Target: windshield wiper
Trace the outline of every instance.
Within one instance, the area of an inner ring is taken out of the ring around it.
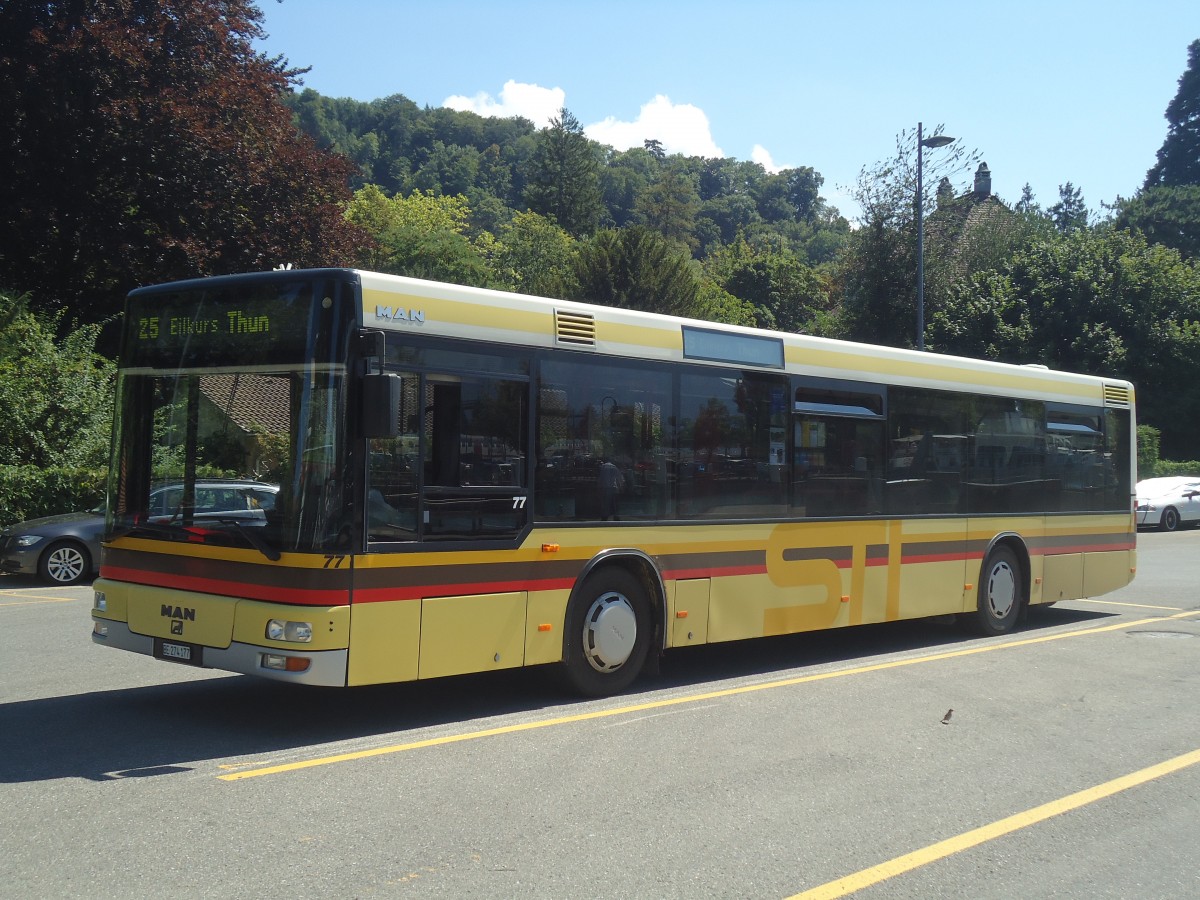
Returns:
[[[114,527],[109,535],[109,539],[122,537],[139,533],[181,542],[204,541],[202,526],[185,527],[178,525],[142,522]],[[258,532],[256,528],[246,526],[238,517],[205,515],[203,522],[217,522],[224,525],[233,525],[238,532],[250,545],[271,561],[278,561],[281,557],[280,551],[268,544]]]
[[[278,561],[281,557],[281,552],[266,542],[258,531],[259,526],[253,527],[245,525],[239,517],[231,516],[219,516],[205,515],[205,521],[216,521],[222,524],[232,524],[251,546],[271,561]]]
[[[141,522],[114,526],[108,535],[109,539],[117,538],[139,533],[160,537],[175,541],[186,541],[190,540],[188,532],[176,526],[172,526],[156,523]]]

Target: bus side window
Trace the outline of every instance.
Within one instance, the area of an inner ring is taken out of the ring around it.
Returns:
[[[419,376],[405,373],[403,379],[399,432],[396,437],[371,439],[368,450],[367,517],[368,541],[377,542],[411,541],[417,537],[417,498],[420,452],[421,404]]]
[[[433,384],[432,389],[432,428],[427,466],[426,484],[448,487],[460,484],[460,454],[461,386],[457,384]]]
[[[895,388],[889,390],[889,439],[885,499],[887,512],[898,515],[921,514],[956,514],[964,511],[963,476],[962,465],[967,454],[969,397],[945,392],[917,389]]]
[[[824,517],[847,515],[874,515],[882,512],[882,421],[843,417],[806,415],[796,417],[794,425],[793,511],[797,516]]]

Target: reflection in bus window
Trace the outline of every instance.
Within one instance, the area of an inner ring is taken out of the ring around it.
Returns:
[[[969,466],[966,473],[967,511],[972,514],[1038,512],[1045,509],[1050,488],[1044,477],[1044,404],[1033,401],[998,398],[973,398],[970,418],[974,423],[969,450]]]
[[[968,448],[967,428],[969,399],[963,395],[908,389],[894,389],[889,392],[889,435],[885,495],[886,510],[893,515],[949,513],[962,512],[962,479]]]
[[[619,520],[668,518],[674,513],[673,492],[676,462],[669,448],[665,425],[671,401],[671,378],[656,369],[573,362],[549,362],[542,365],[538,395],[536,497],[535,517],[539,520]]]
[[[882,440],[883,424],[881,420],[827,416],[803,415],[794,419],[793,513],[799,516],[822,517],[845,515],[872,515],[882,513]]]
[[[680,379],[680,413],[677,424],[679,509],[680,517],[779,517],[787,515],[785,442],[787,415],[787,384],[784,379],[731,372],[719,374],[684,373]]]
[[[1050,511],[1079,511],[1121,508],[1130,492],[1129,478],[1121,472],[1128,469],[1128,459],[1118,459],[1116,448],[1119,444],[1115,437],[1128,427],[1127,412],[1104,410],[1048,403],[1045,442],[1046,477],[1053,487],[1054,502]]]
[[[475,538],[514,538],[524,526],[528,513],[520,501],[526,481],[527,383],[469,375],[448,376],[404,374],[399,436],[370,441],[367,510],[369,541],[445,540]]]

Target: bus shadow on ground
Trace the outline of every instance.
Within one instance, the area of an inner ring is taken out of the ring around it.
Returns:
[[[195,761],[235,759],[381,735],[402,744],[405,733],[444,725],[486,727],[482,720],[540,710],[578,713],[585,704],[613,705],[613,699],[590,701],[570,696],[554,676],[556,667],[538,667],[420,682],[346,689],[300,687],[240,675],[11,703],[0,707],[0,784],[71,778],[105,781],[193,772]],[[729,680],[803,676],[806,670],[841,663],[871,664],[891,654],[956,649],[981,640],[954,624],[924,620],[759,639],[670,651],[662,659],[658,673],[645,675],[619,702],[644,702],[663,690],[698,689]],[[1054,607],[1032,613],[1022,633],[1029,634],[1111,617],[1108,613]]]

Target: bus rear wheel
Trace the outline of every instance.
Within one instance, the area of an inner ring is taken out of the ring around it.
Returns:
[[[564,642],[564,670],[567,682],[575,691],[588,696],[603,696],[623,691],[636,679],[644,664],[648,653],[652,629],[649,602],[644,589],[636,577],[624,569],[609,567],[588,577],[573,598],[567,614]]]
[[[1026,600],[1023,571],[1015,553],[1008,546],[998,546],[989,553],[981,570],[978,588],[977,609],[971,623],[976,631],[985,635],[994,636],[1008,633],[1015,627]]]

